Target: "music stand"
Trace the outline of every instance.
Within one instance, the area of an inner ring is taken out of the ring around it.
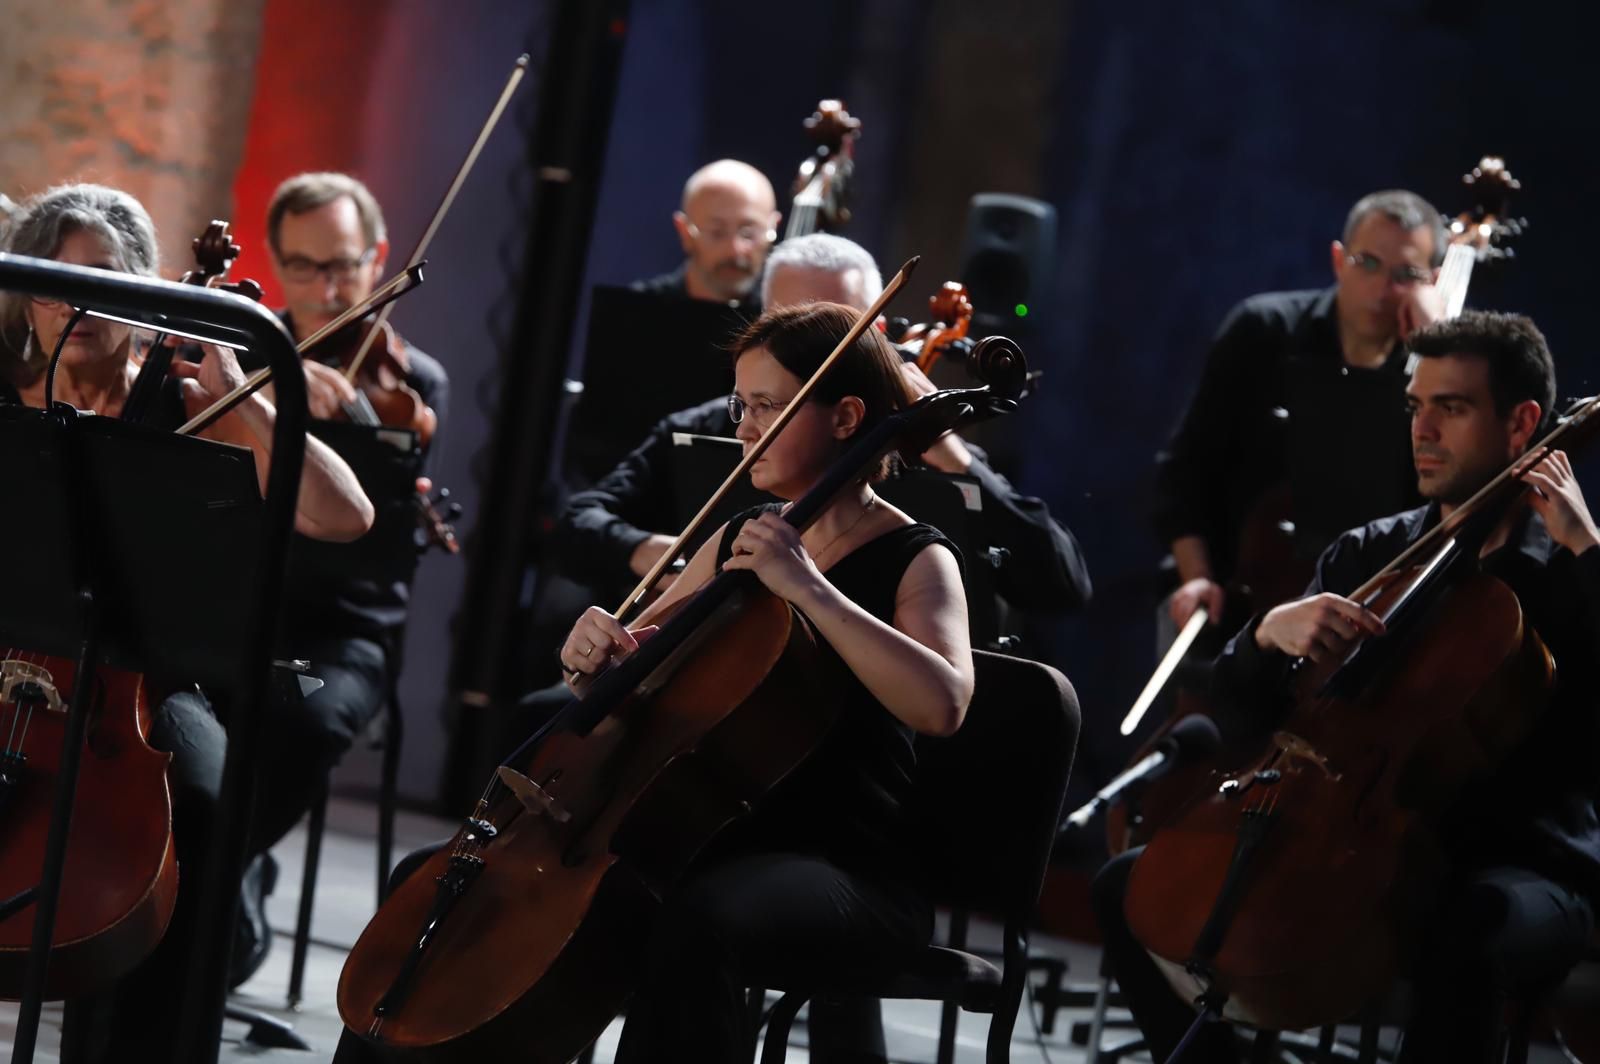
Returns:
[[[0,541],[29,562],[11,574],[30,593],[0,597],[0,628],[10,640],[77,659],[80,678],[102,663],[146,671],[171,671],[229,692],[229,741],[212,841],[199,876],[197,939],[183,994],[178,1059],[201,1062],[217,1058],[251,802],[254,794],[261,708],[268,688],[284,561],[304,453],[305,383],[293,343],[281,324],[259,305],[229,293],[0,253],[0,289],[124,315],[157,330],[174,327],[249,346],[274,366],[278,410],[266,496],[260,496],[252,457],[239,448],[173,436],[101,418],[12,409],[0,423],[0,456],[17,499],[27,499],[30,520],[5,522]],[[79,682],[72,697],[43,875],[37,891],[34,936],[12,1061],[32,1061],[86,720],[85,697],[92,685]],[[163,565],[177,552],[187,556],[188,567]]]
[[[567,464],[592,484],[627,455],[662,417],[732,391],[732,358],[727,345],[749,321],[744,312],[722,303],[669,296],[613,286],[597,286],[593,289],[583,368],[583,388],[570,420],[571,430],[566,445]]]

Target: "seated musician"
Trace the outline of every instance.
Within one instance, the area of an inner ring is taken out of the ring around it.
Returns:
[[[964,595],[955,548],[935,529],[914,522],[872,490],[881,468],[866,471],[802,535],[765,507],[742,514],[709,538],[665,595],[628,628],[597,606],[586,611],[559,652],[570,679],[592,674],[633,652],[662,612],[725,569],[746,569],[802,611],[857,681],[840,693],[844,713],[820,748],[698,864],[664,901],[628,1013],[617,1061],[748,1060],[744,988],[770,978],[849,970],[927,944],[933,911],[907,880],[898,826],[913,778],[913,734],[948,735],[960,726],[974,686]],[[852,440],[908,401],[897,353],[871,329],[847,352],[751,472],[756,485],[784,499],[797,499],[816,483]],[[754,443],[848,330],[854,315],[842,306],[822,303],[769,311],[736,342],[735,393],[727,401],[745,447]],[[347,1033],[336,1061],[361,1060],[363,1048]],[[397,877],[416,866],[423,854],[404,861]]]
[[[160,1046],[177,1033],[172,1022],[192,944],[197,904],[191,870],[200,868],[212,814],[219,796],[226,736],[206,699],[192,684],[177,688],[154,707],[149,734],[150,745],[174,755],[169,770],[180,887],[171,926],[156,951],[120,983],[104,1013],[110,1059],[125,1059],[135,1045],[143,1059],[172,1059]],[[25,202],[3,246],[11,253],[155,277],[158,253],[153,224],[141,203],[119,190],[93,185],[70,185],[53,189]],[[56,399],[110,418],[120,415],[140,365],[133,351],[133,328],[88,316],[74,325],[63,346],[55,386]],[[0,293],[0,402],[44,406],[44,369],[74,311],[62,303]],[[316,538],[347,541],[362,535],[371,525],[374,510],[345,462],[317,441],[308,438],[295,518],[296,531]],[[150,419],[153,428],[173,429],[245,380],[231,351],[207,346],[201,363],[176,360]],[[263,485],[270,460],[275,410],[259,393],[216,422],[204,436],[251,448]]]
[[[1296,509],[1271,518],[1293,518],[1295,555],[1313,560],[1339,530],[1416,503],[1400,410],[1408,355],[1405,338],[1440,314],[1434,280],[1445,253],[1446,233],[1436,209],[1415,193],[1390,189],[1365,196],[1352,207],[1329,252],[1333,285],[1325,289],[1255,294],[1231,310],[1212,341],[1196,391],[1156,463],[1155,528],[1175,560],[1179,586],[1166,605],[1171,622],[1181,629],[1198,606],[1207,608],[1211,625],[1221,625],[1229,605],[1225,591],[1240,567],[1240,541],[1257,505],[1288,477]],[[1359,417],[1374,418],[1363,447],[1382,456],[1363,475],[1330,486],[1329,468],[1348,461],[1352,445],[1324,429],[1330,419],[1344,425]],[[1226,613],[1236,626],[1248,613]]]
[[[1445,819],[1440,831],[1455,870],[1452,888],[1438,899],[1433,926],[1421,929],[1414,1012],[1404,1042],[1403,1060],[1467,1062],[1491,1059],[1502,996],[1552,987],[1584,955],[1600,893],[1600,826],[1596,819],[1596,686],[1600,647],[1600,538],[1566,456],[1557,450],[1524,476],[1529,489],[1484,543],[1480,567],[1511,586],[1529,623],[1555,656],[1556,687],[1529,737],[1490,778],[1474,785]],[[1474,494],[1542,435],[1557,395],[1553,364],[1542,335],[1526,317],[1469,311],[1457,319],[1428,326],[1410,339],[1419,360],[1407,389],[1417,486],[1428,505],[1345,532],[1323,553],[1307,595],[1254,618],[1231,642],[1217,664],[1216,687],[1233,729],[1247,735],[1269,725],[1291,659],[1335,660],[1360,638],[1383,631],[1379,618],[1346,596]],[[1137,849],[1112,861],[1096,880],[1095,901],[1109,961],[1157,1059],[1166,1059],[1193,1018],[1128,930],[1122,902]],[[1185,1061],[1233,1060],[1232,1036],[1223,1025],[1210,1025]]]
[[[245,875],[240,943],[236,946],[233,985],[240,984],[264,963],[271,941],[263,904],[276,879],[276,863],[268,851],[307,813],[331,771],[384,704],[409,609],[410,581],[346,576],[337,579],[290,563],[291,578],[285,589],[284,655],[311,662],[311,673],[325,683],[291,712],[278,716],[267,730],[265,764],[256,810],[259,855]],[[305,173],[285,180],[274,193],[267,213],[267,243],[286,304],[281,319],[299,342],[369,296],[382,275],[389,251],[383,214],[371,192],[357,179],[341,173]],[[335,337],[304,360],[308,408],[313,419],[338,420],[357,393],[337,365],[340,353],[352,358],[362,331],[353,325],[351,337]],[[448,397],[448,379],[440,363],[403,340],[404,380],[437,416],[432,441],[438,441]],[[380,507],[394,504],[394,499],[372,499]]]
[[[760,313],[757,288],[767,253],[777,236],[776,227],[780,219],[771,182],[759,170],[738,160],[721,159],[699,168],[685,182],[679,210],[673,213],[673,223],[686,259],[675,271],[633,284],[633,289],[670,298],[726,303],[744,309],[753,317]]]
[[[552,544],[564,575],[607,592],[623,593],[650,569],[672,543],[676,512],[669,467],[674,432],[730,437],[735,431],[721,398],[669,415],[656,425],[641,444],[593,487],[573,496],[561,518]],[[932,469],[975,477],[981,490],[983,532],[989,544],[1009,550],[1011,559],[994,574],[998,591],[1014,607],[1054,612],[1078,608],[1088,603],[1092,586],[1081,551],[1072,534],[1052,518],[1043,501],[1022,494],[989,466],[981,449],[950,433],[921,457]],[[865,311],[883,290],[881,275],[871,255],[857,244],[832,234],[814,234],[783,241],[769,255],[759,294],[763,305],[774,309],[828,300]],[[901,369],[914,396],[932,392],[935,387],[913,362],[901,362]]]

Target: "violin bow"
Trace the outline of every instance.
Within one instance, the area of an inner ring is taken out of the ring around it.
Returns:
[[[406,268],[410,269],[423,261],[428,247],[492,132],[503,114],[529,66],[529,57],[525,52],[517,59],[497,101],[489,114],[410,257]],[[378,336],[383,330],[392,311],[392,304],[385,305],[345,371],[346,379],[353,382]]]
[[[386,307],[403,295],[413,290],[423,282],[421,262],[409,267],[375,290],[368,296],[307,337],[296,346],[297,353],[303,355],[334,333],[378,307]],[[192,435],[205,429],[271,381],[271,367],[265,367],[249,375],[243,384],[223,396],[178,428],[177,435]],[[172,330],[166,329],[168,333],[180,336]]]
[[[876,320],[884,308],[909,279],[921,258],[915,256],[906,262],[889,282],[874,303],[863,311],[837,346],[811,376],[735,468],[613,614],[622,622],[636,608],[682,551],[686,543],[696,535],[710,514],[763,454],[786,426],[800,411],[825,374],[843,354]]]

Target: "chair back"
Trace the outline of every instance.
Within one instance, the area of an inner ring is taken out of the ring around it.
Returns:
[[[965,721],[955,736],[917,739],[917,781],[910,812],[916,850],[922,857],[919,872],[935,904],[986,912],[1025,927],[1031,919],[1060,821],[1079,730],[1080,716],[1076,693],[1063,675],[1047,665],[995,653],[974,650],[976,688]]]

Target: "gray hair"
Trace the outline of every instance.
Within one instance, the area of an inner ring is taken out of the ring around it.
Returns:
[[[1348,246],[1360,224],[1373,213],[1382,214],[1407,231],[1427,227],[1432,234],[1433,244],[1430,265],[1436,268],[1442,264],[1448,239],[1441,215],[1437,209],[1421,196],[1406,190],[1392,189],[1375,192],[1362,197],[1351,209],[1345,223],[1342,240]]]
[[[367,246],[372,247],[386,238],[386,227],[381,210],[374,196],[362,182],[347,174],[335,172],[308,172],[291,177],[280,184],[270,200],[267,217],[267,233],[270,245],[276,255],[280,250],[279,239],[283,217],[287,214],[301,215],[348,196],[356,207]]]
[[[69,235],[83,230],[102,239],[110,253],[112,269],[149,278],[157,274],[159,255],[155,227],[147,211],[137,199],[121,190],[94,184],[75,184],[55,187],[26,200],[5,227],[2,248],[8,253],[46,259],[56,256]],[[29,342],[30,333],[26,317],[27,297],[13,292],[0,292],[0,373],[18,383],[38,373],[45,355]]]
[[[785,240],[776,245],[768,255],[761,282],[761,300],[764,308],[770,305],[771,279],[776,269],[783,267],[806,268],[838,274],[857,269],[861,273],[865,299],[870,305],[884,290],[881,274],[871,254],[859,245],[845,238],[825,233],[814,233]]]

